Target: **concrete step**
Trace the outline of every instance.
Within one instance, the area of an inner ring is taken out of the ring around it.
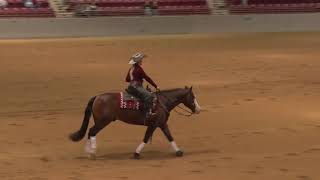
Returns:
[[[229,14],[229,12],[226,6],[225,0],[208,0],[208,2],[211,1],[212,14],[217,15],[224,15]]]
[[[59,15],[58,13],[56,17],[61,18],[69,18],[74,16],[74,14],[72,13],[59,13]]]
[[[65,9],[67,9],[67,7],[68,6],[64,5],[63,0],[49,0],[50,6],[54,9],[56,17],[60,18],[64,18],[73,17],[74,15],[74,13],[73,12],[69,12]]]

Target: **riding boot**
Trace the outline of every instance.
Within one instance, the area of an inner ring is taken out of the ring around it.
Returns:
[[[148,113],[151,117],[156,115],[156,112],[154,112],[153,108],[150,108],[149,113]]]
[[[150,120],[154,119],[155,115],[156,117],[156,112],[154,110],[154,106],[152,102],[151,101],[151,105],[150,103],[145,104],[148,106],[144,107],[147,109],[145,109],[146,115],[146,120]]]

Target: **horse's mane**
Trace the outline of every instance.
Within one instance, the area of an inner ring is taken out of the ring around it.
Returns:
[[[163,94],[175,92],[180,91],[187,90],[184,88],[174,88],[172,89],[168,89],[162,90],[156,93],[159,94]]]

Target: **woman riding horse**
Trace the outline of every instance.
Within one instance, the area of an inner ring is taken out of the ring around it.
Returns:
[[[142,66],[142,60],[147,56],[141,53],[135,53],[131,58],[129,62],[132,66],[129,70],[126,77],[126,82],[130,83],[127,90],[130,94],[134,95],[143,100],[144,104],[145,104],[144,109],[144,113],[146,114],[146,118],[152,118],[155,114],[153,108],[154,97],[153,96],[150,92],[143,87],[143,81],[144,79],[148,82],[154,87],[158,90],[159,90],[159,88],[155,82],[146,74],[141,66]]]
[[[192,87],[186,87],[184,88],[179,88],[155,92],[159,103],[156,109],[157,113],[152,122],[146,123],[146,119],[145,114],[140,111],[120,108],[119,103],[119,99],[120,93],[108,92],[92,97],[89,101],[85,110],[84,117],[80,129],[69,136],[71,140],[76,142],[81,140],[86,135],[91,115],[93,115],[94,125],[89,129],[87,142],[85,146],[86,153],[89,153],[90,157],[95,157],[97,147],[96,136],[98,133],[112,122],[119,120],[130,124],[147,126],[147,128],[142,142],[138,146],[134,154],[134,158],[139,158],[141,152],[145,145],[150,139],[156,128],[160,128],[167,138],[176,153],[176,156],[182,156],[183,152],[179,149],[172,136],[169,129],[168,122],[171,111],[180,104],[182,104],[191,110],[191,113],[199,114],[201,109],[193,92]],[[151,93],[145,90],[142,85],[144,79],[158,89],[158,86],[146,74],[141,67],[142,60],[145,55],[138,53],[131,58],[129,64],[132,64],[126,80],[129,82],[129,89],[139,93],[148,102],[150,107],[152,103],[152,97]]]

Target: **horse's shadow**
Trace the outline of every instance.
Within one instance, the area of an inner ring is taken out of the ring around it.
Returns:
[[[141,154],[141,159],[146,160],[156,160],[171,159],[175,157],[175,155],[174,153],[159,151],[146,151]],[[124,160],[133,159],[133,153],[131,152],[120,152],[116,153],[110,153],[102,155],[98,155],[96,158],[96,160]]]
[[[172,159],[177,158],[174,152],[166,151],[168,152],[160,151],[146,151],[141,154],[142,157],[140,158],[143,160],[161,160]],[[133,153],[131,152],[113,152],[115,153],[110,153],[96,156],[95,160],[124,160],[133,159]],[[221,152],[216,149],[207,149],[205,150],[201,150],[189,151],[183,154],[185,155],[182,156],[186,157],[204,154],[218,154]],[[80,156],[82,157],[77,157],[77,159],[89,159],[85,156]]]

